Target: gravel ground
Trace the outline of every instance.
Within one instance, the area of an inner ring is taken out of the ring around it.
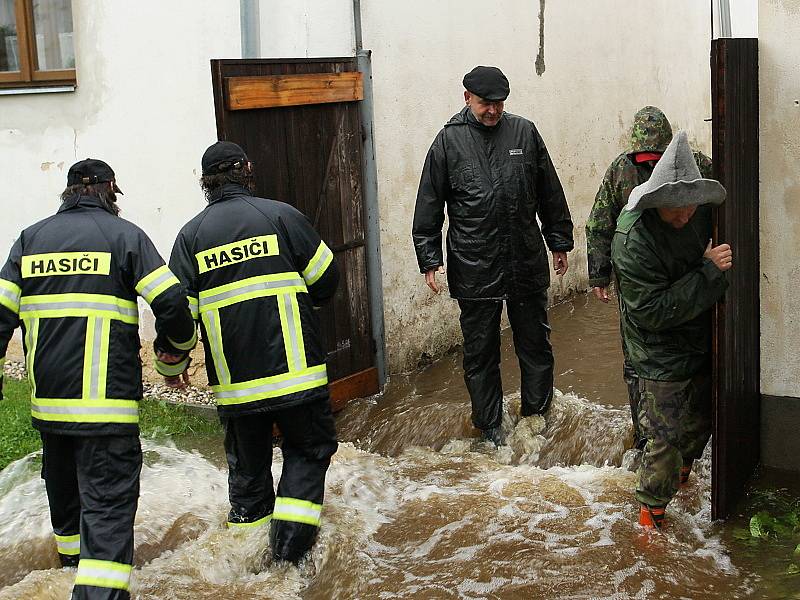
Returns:
[[[206,388],[190,386],[182,390],[176,390],[168,387],[162,383],[153,384],[145,381],[144,388],[144,396],[174,402],[214,406],[215,404],[212,392]],[[24,362],[18,361],[6,361],[4,367],[4,375],[9,378],[19,380],[27,376]]]

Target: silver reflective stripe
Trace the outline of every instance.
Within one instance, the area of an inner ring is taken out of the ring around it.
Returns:
[[[92,353],[89,392],[89,399],[96,399],[100,397],[99,388],[101,353],[101,349],[103,334],[103,319],[97,318],[90,318],[86,328],[93,325],[93,344],[91,350]]]
[[[139,292],[140,295],[148,301],[153,300],[150,296],[159,286],[171,278],[175,277],[171,271],[167,269],[161,275],[157,277],[151,282],[142,288]]]
[[[268,290],[273,290],[285,287],[294,286],[305,286],[304,280],[298,277],[281,280],[260,282],[254,283],[241,287],[217,293],[213,295],[200,298],[199,303],[201,311],[203,306],[241,296],[245,296],[257,292]]]
[[[56,540],[57,549],[60,554],[71,555],[78,555],[80,551],[80,538],[79,534],[68,536],[62,536],[55,534],[54,536]]]
[[[81,559],[79,563],[74,585],[83,585],[128,590],[130,578],[132,566],[110,561],[91,559]]]
[[[237,398],[261,393],[274,392],[301,384],[306,383],[323,380],[327,380],[327,373],[324,369],[319,372],[307,374],[277,382],[258,385],[249,388],[225,391],[214,392],[217,399]]]
[[[189,307],[192,316],[196,321],[199,317],[199,302],[197,298],[191,296],[187,296]]]
[[[329,259],[333,256],[332,252],[326,245],[319,257],[311,269],[303,272],[304,280],[311,285],[317,281],[324,270],[326,270],[329,264]]]
[[[61,301],[59,302],[43,302],[23,304],[20,309],[20,313],[47,310],[55,310],[84,309],[102,311],[111,311],[126,316],[138,318],[138,309],[120,306],[114,303],[85,302],[81,301]]]
[[[297,370],[301,370],[305,368],[305,357],[301,354],[299,346],[298,335],[299,324],[295,316],[296,295],[284,294],[280,296],[284,311],[290,344],[287,348],[287,360],[290,371]]]
[[[20,293],[12,291],[4,287],[0,287],[0,296],[7,299],[9,301],[8,303],[0,302],[0,304],[11,307],[12,306],[15,307],[14,312],[19,312]],[[10,302],[11,306],[9,306]]]
[[[275,501],[273,516],[273,520],[280,520],[304,523],[316,526],[320,526],[322,505],[316,504],[309,501],[293,498],[277,497]]]
[[[127,415],[136,416],[138,413],[138,409],[134,407],[121,407],[105,406],[101,407],[95,406],[53,406],[46,404],[39,404],[36,399],[31,399],[31,405],[32,411],[41,413],[85,415],[90,414],[100,414],[104,415],[111,414]],[[112,403],[114,399],[107,402]]]

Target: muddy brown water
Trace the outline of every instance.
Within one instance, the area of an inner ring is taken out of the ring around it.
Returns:
[[[269,564],[266,530],[228,531],[223,527],[227,510],[226,479],[220,439],[146,440],[140,506],[136,522],[136,564],[132,585],[134,599],[197,599],[460,598],[535,599],[800,599],[800,576],[790,576],[795,540],[746,540],[748,517],[766,501],[758,496],[727,524],[710,523],[710,460],[701,461],[688,486],[669,507],[670,526],[666,532],[647,532],[635,525],[634,474],[622,467],[630,440],[629,414],[621,377],[616,309],[584,297],[551,310],[558,392],[547,418],[518,419],[519,380],[509,334],[503,337],[503,372],[509,445],[496,449],[480,441],[471,426],[458,353],[454,353],[420,371],[394,377],[383,397],[355,401],[338,417],[341,445],[329,471],[323,522],[318,543],[298,568]],[[38,476],[40,456],[33,454],[9,466],[0,475],[0,599],[67,599],[75,571],[58,569],[43,486]],[[800,481],[765,473],[760,484],[793,499],[800,493]],[[275,476],[280,470],[280,452],[276,452]]]

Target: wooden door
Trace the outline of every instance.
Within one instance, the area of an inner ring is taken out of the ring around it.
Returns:
[[[340,59],[296,60],[247,59],[211,61],[218,138],[242,145],[255,166],[256,195],[290,203],[305,214],[334,253],[342,275],[339,289],[331,304],[321,309],[322,334],[328,351],[328,371],[334,407],[338,409],[348,399],[378,392],[378,378],[369,309],[365,231],[365,210],[362,189],[362,134],[358,103],[363,97],[363,86],[355,59]]]
[[[733,267],[727,274],[730,285],[724,300],[716,307],[714,337],[715,377],[712,485],[712,519],[724,518],[729,515],[742,495],[759,459],[760,437],[760,371],[759,220],[759,140],[758,59],[756,39],[719,39],[712,42],[713,159],[715,176],[727,189],[727,200],[716,212],[717,240],[731,244],[734,254]]]

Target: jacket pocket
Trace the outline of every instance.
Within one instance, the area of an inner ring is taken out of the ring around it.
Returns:
[[[474,187],[475,180],[474,167],[473,162],[466,162],[450,172],[450,184],[452,189],[465,192],[470,192]]]

